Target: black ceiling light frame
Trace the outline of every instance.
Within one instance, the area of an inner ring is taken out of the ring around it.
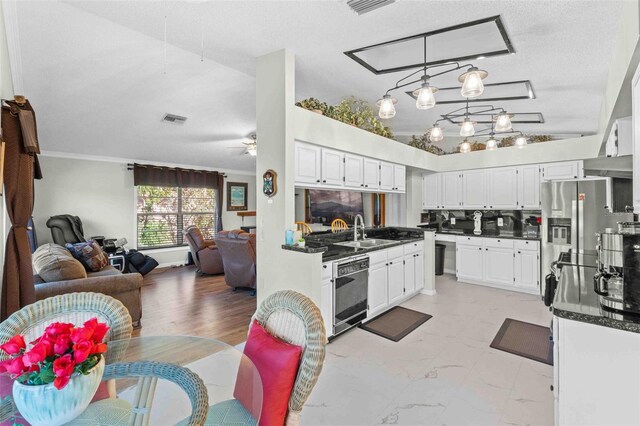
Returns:
[[[450,100],[445,100],[439,99],[438,102],[439,105],[449,104],[466,103],[467,101],[471,103],[484,102],[490,102],[507,101],[531,99],[537,98],[530,80],[519,80],[517,81],[511,81],[496,83],[485,83],[484,86],[485,90],[489,92],[488,98],[483,96],[476,98],[457,98]],[[503,96],[491,96],[490,93],[492,87],[516,86],[518,85],[523,86],[526,93]],[[439,88],[440,93],[448,91],[454,91],[459,92],[460,88],[459,86],[453,86],[451,87]],[[405,93],[415,100],[417,97],[412,93],[415,91],[406,91]]]

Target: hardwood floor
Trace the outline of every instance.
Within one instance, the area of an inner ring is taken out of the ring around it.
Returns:
[[[224,283],[224,276],[196,276],[194,265],[174,268],[160,268],[145,276],[142,291],[143,312],[141,329],[133,331],[135,336],[172,335],[190,335],[218,339],[233,346],[245,341],[251,317],[256,309],[256,297],[250,295],[250,291],[242,290],[235,292]]]

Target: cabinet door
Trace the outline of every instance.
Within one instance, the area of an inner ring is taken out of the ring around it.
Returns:
[[[570,161],[566,162],[561,162],[542,164],[542,173],[541,180],[544,181],[558,180],[582,178],[583,177],[583,167],[581,161]]]
[[[418,291],[422,290],[424,287],[424,255],[421,251],[420,253],[414,253],[415,258],[414,262],[415,272],[415,290]]]
[[[393,259],[388,262],[387,273],[388,271],[388,300],[390,304],[394,303],[399,300],[404,296],[404,278],[403,257]]]
[[[404,192],[406,188],[406,169],[404,165],[399,165],[395,164],[393,165],[394,185],[394,190]]]
[[[387,191],[392,191],[394,187],[394,181],[393,183],[394,175],[394,171],[393,164],[382,162],[380,162],[380,190]]]
[[[462,245],[457,244],[456,253],[456,274],[458,279],[467,279],[477,281],[483,281],[483,247]]]
[[[442,178],[441,192],[442,208],[453,209],[457,209],[461,208],[461,180],[460,173],[456,172],[452,172],[450,173],[442,173]]]
[[[363,158],[359,156],[350,154],[344,154],[344,178],[345,176],[344,183],[345,187],[360,188],[364,188],[363,172],[364,174],[363,165]]]
[[[378,189],[380,184],[380,175],[379,177],[380,169],[380,161],[371,159],[365,157],[363,163],[364,171],[364,180],[363,178],[364,187],[370,189]]]
[[[408,255],[405,255],[403,262],[404,274],[404,294],[410,294],[415,291],[415,257],[412,253]]]
[[[442,175],[438,173],[423,175],[423,209],[437,209],[442,208],[441,198],[442,182]]]
[[[486,187],[487,179],[485,170],[470,170],[462,172],[462,195],[460,203],[463,208],[478,209],[487,208],[487,194]]]
[[[369,271],[368,292],[369,315],[375,314],[385,308],[388,304],[387,299],[388,295],[387,282],[387,267],[386,262],[376,265],[372,265]]]
[[[487,170],[487,181],[488,185],[487,192],[487,207],[493,209],[514,209],[518,208],[517,190],[518,176],[517,167],[505,167]]]
[[[344,166],[343,159],[344,155],[341,151],[336,151],[322,148],[322,184],[338,186],[343,186],[343,181]]]
[[[303,184],[317,184],[321,183],[321,148],[313,145],[304,144],[300,143],[296,143],[295,148],[295,182]]]
[[[515,260],[514,264],[515,270],[515,285],[516,287],[534,291],[539,289],[540,273],[539,253],[538,250],[526,250],[518,249],[515,254]]]
[[[492,284],[496,284],[510,286],[514,286],[514,253],[512,248],[499,248],[491,247],[484,249],[484,281]]]
[[[320,309],[321,313],[325,326],[326,334],[329,336],[333,335],[333,285],[332,280],[323,280],[321,288],[321,298]]]
[[[522,166],[518,168],[518,209],[540,209],[540,165],[534,165]]]

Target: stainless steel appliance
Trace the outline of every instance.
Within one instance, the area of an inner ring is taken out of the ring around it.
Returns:
[[[629,213],[611,213],[607,201],[607,179],[594,179],[570,180],[545,182],[541,184],[542,223],[541,236],[541,248],[542,252],[541,275],[545,276],[551,265],[564,252],[582,254],[596,250],[597,240],[596,233],[607,228],[616,228],[618,222],[633,220],[633,215]],[[541,287],[541,296],[545,294],[545,279]]]
[[[594,277],[594,288],[599,297],[601,306],[618,311],[640,314],[640,223],[634,222],[624,222],[619,224],[617,232],[608,231],[598,234],[598,270]]]
[[[337,335],[359,324],[367,316],[368,294],[369,256],[357,256],[334,262],[334,288],[333,311],[334,315],[333,322],[333,334]]]

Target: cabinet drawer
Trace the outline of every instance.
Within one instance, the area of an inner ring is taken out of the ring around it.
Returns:
[[[530,241],[516,240],[514,246],[516,250],[527,251],[525,250],[538,251],[539,249],[539,242],[537,241]]]
[[[327,262],[322,264],[322,273],[321,277],[323,282],[327,280],[333,279],[332,278],[332,273],[333,275],[332,266],[332,262]]]
[[[407,244],[403,246],[405,255],[423,251],[424,247],[424,242],[422,241],[416,241]]]
[[[435,238],[436,242],[450,242],[455,243],[457,238],[455,235],[451,235],[439,233],[435,233]]]
[[[493,238],[485,238],[484,241],[484,246],[488,248],[506,248],[513,249],[514,245],[514,240],[509,239]]]
[[[456,238],[456,244],[460,244],[464,245],[482,247],[484,238],[479,237],[475,237],[459,236],[457,237]]]
[[[387,252],[387,257],[389,260],[401,257],[403,257],[404,253],[404,251],[403,246],[396,246],[398,247],[393,247],[388,249]]]
[[[371,252],[368,254],[370,262],[370,267],[387,261],[387,251],[386,249],[384,250],[379,250]]]

